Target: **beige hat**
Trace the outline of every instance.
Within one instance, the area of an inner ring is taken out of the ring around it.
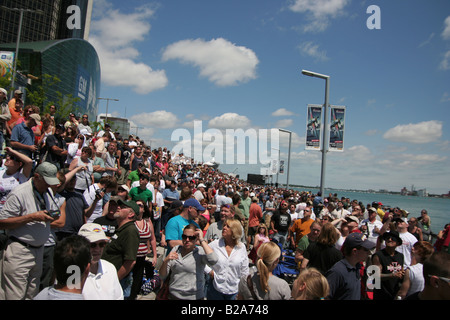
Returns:
[[[101,225],[94,223],[85,223],[80,229],[78,233],[78,235],[84,236],[84,237],[88,239],[91,243],[103,240],[107,241],[109,240],[107,236],[105,234],[103,230]]]
[[[37,122],[40,122],[41,120],[41,118],[39,114],[35,113],[34,113],[29,116],[29,117],[33,119]]]

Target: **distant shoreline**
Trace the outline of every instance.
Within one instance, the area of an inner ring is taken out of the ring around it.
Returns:
[[[398,195],[402,195],[400,192],[390,191],[386,191],[366,190],[350,189],[346,189],[328,188],[327,186],[326,190],[340,192],[338,191],[349,192],[361,193],[376,194],[387,194]],[[428,198],[435,198],[450,199],[450,198],[449,194],[445,195],[429,194],[428,196],[408,195],[403,195],[405,196],[417,197]],[[293,185],[288,186],[291,188],[308,189],[320,189],[319,185],[314,187],[313,186]]]

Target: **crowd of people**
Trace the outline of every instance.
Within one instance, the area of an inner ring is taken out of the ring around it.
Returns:
[[[2,115],[0,114],[2,159],[0,173],[1,299],[13,300],[26,299],[138,299],[145,278],[160,277],[162,282],[160,299],[181,300],[288,300],[343,299],[353,300],[372,299],[450,299],[449,226],[437,234],[432,233],[430,218],[424,208],[416,218],[400,208],[385,208],[378,202],[366,204],[333,194],[327,196],[270,185],[253,185],[207,164],[197,162],[182,154],[172,154],[166,147],[152,148],[134,135],[123,137],[106,123],[99,129],[91,127],[86,113],[79,118],[72,112],[67,119],[57,117],[56,108],[52,106],[49,113],[41,114],[39,108],[31,105],[22,109],[20,92],[6,105],[6,91],[0,88]],[[293,283],[273,274],[276,267],[284,261],[286,253],[294,255],[298,275]],[[164,249],[163,254],[158,254],[158,247]]]

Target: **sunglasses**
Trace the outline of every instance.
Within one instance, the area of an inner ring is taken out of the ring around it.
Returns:
[[[190,236],[183,234],[182,236],[182,240],[186,240],[193,241],[197,239],[197,236]]]
[[[7,155],[7,159],[8,158],[14,161],[18,161],[16,157],[12,155]]]
[[[96,248],[97,246],[101,248],[104,248],[106,246],[106,242],[101,242],[97,243],[91,243],[90,246],[92,248]]]

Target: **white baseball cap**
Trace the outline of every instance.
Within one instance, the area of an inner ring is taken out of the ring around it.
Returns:
[[[80,229],[78,233],[78,235],[84,236],[85,237],[92,243],[103,240],[108,241],[109,239],[105,234],[102,228],[102,226],[96,223],[85,223]]]

